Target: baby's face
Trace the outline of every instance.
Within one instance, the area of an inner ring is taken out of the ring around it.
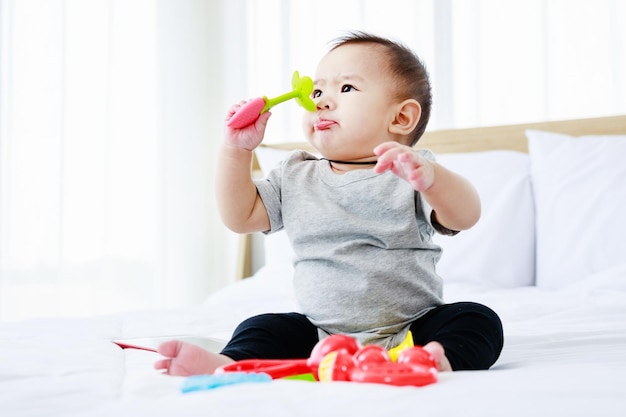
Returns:
[[[325,158],[341,160],[375,159],[373,150],[378,144],[394,139],[389,132],[389,127],[395,116],[398,100],[393,99],[394,82],[384,61],[385,57],[382,46],[367,44],[348,44],[336,48],[323,57],[318,66],[314,81],[315,85],[312,97],[317,106],[317,112],[307,112],[304,117],[304,132],[309,141]]]

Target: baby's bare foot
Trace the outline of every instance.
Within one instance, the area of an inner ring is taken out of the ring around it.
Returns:
[[[442,345],[438,342],[432,341],[422,347],[431,354],[435,359],[437,363],[438,367],[438,371],[444,372],[447,371],[452,371],[451,366],[445,354],[445,350]]]
[[[183,376],[207,374],[212,374],[216,368],[234,361],[228,357],[220,354],[210,352],[194,344],[175,340],[161,343],[156,351],[166,358],[159,360],[154,364],[155,369],[162,369],[167,374],[175,376]]]

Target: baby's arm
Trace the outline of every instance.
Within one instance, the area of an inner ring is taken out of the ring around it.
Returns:
[[[433,209],[438,222],[446,228],[452,230],[464,230],[473,226],[479,220],[481,209],[480,200],[477,191],[468,180],[437,163],[424,158],[409,147],[396,142],[386,142],[373,149],[378,157],[378,163],[374,168],[375,172],[381,173],[390,169],[394,174],[406,180],[413,186],[415,190],[420,192]]]
[[[220,149],[218,157],[218,167],[216,177],[216,196],[218,207],[223,223],[230,229],[238,233],[248,233],[268,230],[270,226],[269,218],[262,200],[258,194],[251,175],[251,163],[254,149],[260,144],[263,139],[267,122],[271,114],[267,112],[262,114],[254,124],[241,129],[232,129],[226,125],[225,139]],[[226,120],[230,119],[240,105],[235,105],[230,111]]]

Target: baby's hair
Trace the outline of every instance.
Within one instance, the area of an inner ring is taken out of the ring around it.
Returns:
[[[432,102],[431,88],[428,71],[418,56],[407,46],[400,42],[361,31],[353,31],[334,39],[329,43],[330,51],[347,44],[374,44],[383,46],[388,54],[390,71],[399,81],[398,93],[401,99],[412,98],[419,102],[421,107],[421,116],[412,134],[410,145],[414,146],[424,133],[430,117]]]

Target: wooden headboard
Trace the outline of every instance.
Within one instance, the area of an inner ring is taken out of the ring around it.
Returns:
[[[608,135],[613,134],[626,134],[626,115],[568,120],[541,122],[498,126],[430,131],[426,132],[418,143],[416,147],[429,149],[436,153],[474,152],[490,150],[512,150],[524,152],[529,151],[525,133],[527,129],[534,129],[562,133],[577,136],[596,134]],[[237,263],[236,277],[240,279],[252,275],[252,235],[242,235],[240,242]],[[315,152],[307,142],[290,142],[281,144],[261,145],[273,148],[290,150],[299,149]],[[253,160],[253,170],[259,170],[258,162]]]

